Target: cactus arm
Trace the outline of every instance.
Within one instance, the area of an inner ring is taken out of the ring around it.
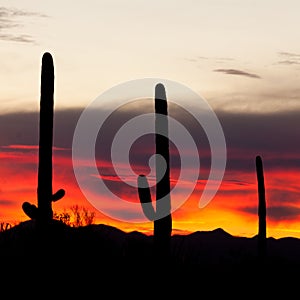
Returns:
[[[29,203],[29,202],[25,202],[22,204],[22,208],[25,214],[31,219],[36,219],[38,215],[38,208],[34,205]]]
[[[65,193],[65,190],[64,189],[60,189],[55,193],[53,194],[51,199],[53,203],[54,202],[55,202],[59,200],[64,197]]]
[[[155,212],[154,208],[152,204],[151,194],[150,190],[146,176],[142,175],[139,175],[138,178],[138,191],[139,197],[142,207],[144,213],[147,218],[151,221],[153,221],[155,218]]]

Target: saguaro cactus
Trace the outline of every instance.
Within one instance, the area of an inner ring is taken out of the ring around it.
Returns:
[[[155,136],[156,154],[161,156],[164,161],[163,165],[159,157],[156,157],[156,207],[152,203],[151,194],[147,179],[143,174],[138,177],[138,191],[140,200],[144,213],[149,220],[154,221],[154,245],[155,257],[160,261],[168,261],[170,257],[171,236],[172,230],[171,202],[170,191],[170,165],[169,150],[168,127],[168,108],[166,94],[164,86],[161,84],[157,84],[155,88]]]
[[[256,169],[258,188],[258,256],[260,260],[264,260],[266,255],[266,210],[265,189],[264,176],[263,165],[261,156],[256,156]]]
[[[63,189],[58,190],[54,195],[52,191],[52,159],[53,137],[53,121],[54,99],[54,69],[53,58],[49,52],[44,53],[42,58],[41,77],[40,102],[39,136],[39,154],[38,175],[37,198],[37,207],[29,202],[24,202],[22,206],[23,210],[31,219],[35,219],[42,223],[46,223],[52,220],[53,218],[52,202],[60,199],[64,196],[65,192]]]

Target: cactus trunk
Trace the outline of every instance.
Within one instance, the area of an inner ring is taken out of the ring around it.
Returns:
[[[38,176],[37,199],[39,211],[39,218],[42,220],[47,220],[52,219],[53,215],[51,202],[52,194],[52,157],[53,135],[53,127],[54,87],[54,69],[52,56],[48,53],[44,53],[42,60],[41,81],[40,104],[39,136],[39,157]]]
[[[265,190],[264,175],[262,159],[259,155],[256,158],[256,171],[257,175],[258,191],[258,256],[261,261],[265,260],[266,252],[266,209]]]
[[[170,187],[170,163],[169,150],[168,127],[168,109],[165,89],[162,84],[157,84],[155,88],[155,139],[156,155],[160,155],[164,160],[166,168],[162,167],[160,159],[156,156],[156,204],[155,209],[152,204],[151,195],[147,180],[144,175],[140,175],[138,179],[138,191],[143,210],[148,219],[154,221],[154,253],[157,263],[168,262],[170,258],[172,226],[171,206]]]
[[[22,205],[23,210],[31,219],[35,219],[40,224],[48,224],[53,218],[52,202],[57,201],[65,195],[65,192],[62,188],[53,194],[52,187],[52,160],[53,138],[53,128],[54,106],[54,68],[53,59],[50,53],[46,52],[42,58],[41,76],[40,99],[39,135],[39,146],[38,169],[37,201],[37,206],[33,205],[28,202],[24,202]]]
[[[156,219],[154,223],[154,234],[155,242],[160,251],[165,251],[164,257],[166,256],[170,250],[170,240],[172,228],[171,206],[170,191],[170,181],[169,150],[168,127],[168,111],[166,95],[164,86],[161,84],[157,84],[155,92],[155,107],[156,119],[155,124],[156,132],[155,136],[156,152],[157,155],[161,155],[164,159],[166,163],[166,168],[165,170],[161,167],[158,159],[156,159],[156,176],[157,180],[156,189],[156,211],[158,211],[164,216]],[[159,131],[163,134],[158,134]]]

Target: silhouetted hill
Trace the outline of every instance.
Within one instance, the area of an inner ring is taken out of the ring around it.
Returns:
[[[74,258],[101,264],[140,263],[146,264],[152,260],[152,237],[136,231],[128,233],[114,227],[102,224],[97,224],[80,227],[71,227],[59,222],[55,221],[46,233],[39,235],[34,221],[28,220],[0,233],[0,258],[7,258],[11,257],[15,259],[24,257],[33,259],[47,253],[51,253],[52,258],[68,260]],[[257,236],[250,238],[233,236],[219,228],[212,231],[199,231],[189,234],[172,236],[172,262],[178,266],[199,266],[203,268],[234,267],[242,265],[252,266],[257,263]],[[276,265],[285,266],[289,265],[294,267],[300,265],[300,239],[287,237],[279,239],[267,238],[267,262],[271,264],[276,263]]]
[[[257,254],[257,236],[250,238],[233,236],[219,228],[211,231],[199,231],[189,234],[172,236],[172,264],[167,266],[158,266],[152,256],[152,248],[153,236],[148,236],[137,231],[127,233],[117,228],[102,224],[98,224],[74,228],[56,221],[52,224],[47,232],[42,235],[38,232],[34,221],[29,220],[0,233],[0,254],[1,274],[5,274],[6,279],[17,274],[23,274],[20,280],[25,281],[39,280],[48,276],[55,276],[55,280],[64,281],[66,276],[80,287],[91,288],[89,281],[93,281],[95,290],[100,283],[96,280],[101,280],[101,290],[110,286],[111,282],[134,284],[136,289],[138,285],[153,280],[157,281],[155,286],[167,289],[171,280],[172,286],[182,290],[188,287],[188,294],[200,292],[199,285],[202,293],[204,288],[209,290],[212,295],[221,289],[223,294],[231,295],[231,284],[240,286],[246,289],[250,286],[252,291],[263,288],[267,290],[266,280],[278,285],[282,289],[291,283],[300,266],[300,240],[296,238],[267,239],[267,259],[263,265],[258,263]],[[150,286],[143,292],[148,294]],[[127,287],[124,291],[131,295]],[[219,289],[210,288],[217,285]],[[150,291],[155,295],[155,290]],[[86,281],[83,286],[82,280]]]

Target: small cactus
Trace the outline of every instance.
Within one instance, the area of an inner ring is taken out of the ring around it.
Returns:
[[[151,194],[147,179],[144,175],[139,175],[138,180],[138,192],[140,201],[145,215],[150,221],[154,221],[154,244],[155,258],[160,262],[168,262],[170,257],[171,238],[172,228],[171,204],[170,189],[169,143],[168,134],[168,109],[165,89],[162,84],[157,84],[155,88],[155,111],[156,115],[155,120],[155,136],[156,154],[162,156],[166,164],[166,169],[162,168],[158,159],[156,159],[156,207],[152,206]]]
[[[54,101],[53,97],[54,91],[54,70],[53,59],[50,53],[47,52],[43,54],[42,60],[41,77],[40,102],[39,136],[39,153],[38,176],[37,199],[37,206],[33,205],[28,202],[24,202],[22,206],[24,213],[32,219],[35,219],[41,223],[46,223],[52,220],[53,218],[52,202],[57,201],[65,195],[65,192],[62,188],[53,194],[52,189],[52,159],[53,137],[53,113]]]
[[[258,256],[261,261],[265,260],[266,252],[266,210],[265,189],[264,176],[263,165],[261,156],[256,156],[256,172],[257,176],[258,192]]]

